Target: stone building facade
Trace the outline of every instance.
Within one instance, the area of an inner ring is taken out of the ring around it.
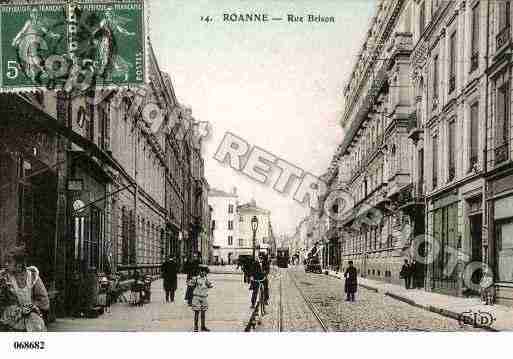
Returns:
[[[485,1],[392,0],[378,1],[376,13],[345,90],[345,110],[341,121],[347,133],[333,157],[332,163],[324,179],[328,185],[325,193],[320,193],[321,202],[337,187],[352,194],[354,202],[337,225],[337,230],[326,235],[341,239],[341,268],[345,267],[348,260],[354,260],[360,275],[398,283],[400,266],[405,258],[410,259],[415,252],[425,258],[426,263],[422,268],[425,289],[455,295],[476,295],[483,291],[478,284],[486,272],[493,280],[497,301],[511,304],[513,296],[511,288],[513,268],[512,222],[513,204],[511,97],[511,24],[511,1]],[[436,242],[437,251],[421,239]]]
[[[212,264],[231,263],[238,257],[237,253],[238,245],[237,240],[239,236],[238,231],[239,222],[237,213],[238,199],[237,192],[235,188],[230,192],[227,192],[212,188],[209,192],[208,202],[212,209],[211,221],[213,248]]]
[[[487,60],[480,60],[487,65],[487,81],[482,85],[486,87],[487,99],[485,103],[484,133],[486,141],[486,150],[483,155],[483,162],[486,167],[486,181],[483,196],[484,210],[486,214],[483,218],[483,254],[494,274],[497,301],[513,305],[513,179],[513,132],[511,116],[512,87],[511,82],[512,65],[511,52],[512,46],[511,3],[504,1],[487,1],[481,5],[482,11],[487,14],[487,23],[483,23],[484,40],[486,45],[482,56]]]
[[[205,197],[208,192],[208,183],[204,177],[204,161],[201,154],[201,144],[194,130],[195,122],[189,111],[178,103],[169,76],[160,70],[150,43],[148,43],[147,84],[138,88],[95,91],[72,97],[63,92],[47,91],[0,95],[0,256],[16,245],[24,245],[31,264],[37,265],[56,305],[62,315],[84,308],[84,297],[92,298],[88,306],[94,306],[95,299],[86,292],[95,288],[84,288],[85,278],[116,272],[128,278],[134,270],[158,275],[160,263],[171,254],[181,261],[203,247],[201,232],[209,232],[210,223],[206,223]],[[151,102],[163,115],[161,125],[157,129],[144,119],[140,110],[133,110],[137,101],[143,106]]]
[[[334,157],[328,176],[328,192],[338,188],[343,189],[352,194],[352,203],[345,217],[338,218],[338,225],[332,225],[331,238],[341,238],[341,261],[338,265],[343,271],[349,260],[353,261],[360,275],[392,282],[398,282],[403,252],[407,246],[402,232],[406,225],[412,224],[417,230],[421,230],[423,218],[411,214],[398,204],[411,182],[411,145],[408,138],[409,124],[413,103],[410,93],[410,55],[413,48],[412,27],[412,1],[378,1],[377,11],[344,92],[345,100],[345,110],[342,117],[342,124],[345,128],[346,134]]]
[[[422,183],[425,196],[427,233],[438,241],[441,250],[426,268],[426,287],[430,290],[459,295],[471,291],[464,283],[462,274],[468,263],[487,261],[482,247],[486,240],[483,229],[484,209],[483,204],[484,176],[484,166],[487,90],[486,62],[487,46],[486,30],[488,15],[488,3],[484,1],[454,1],[450,2],[421,2],[414,4],[414,33],[415,49],[412,55],[412,82],[416,108],[412,121],[411,140],[415,147],[412,156],[415,162],[414,181]]]

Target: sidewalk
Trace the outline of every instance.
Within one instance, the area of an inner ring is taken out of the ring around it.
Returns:
[[[401,286],[396,284],[391,284],[359,277],[358,282],[359,286],[391,297],[417,307],[458,320],[463,313],[476,313],[478,322],[480,318],[479,312],[489,314],[495,319],[491,325],[480,326],[479,324],[475,326],[494,331],[509,331],[513,330],[513,308],[497,304],[493,305],[483,305],[479,298],[467,298],[457,297],[415,289],[408,290]],[[333,271],[329,271],[329,275],[337,277],[343,280],[343,273],[337,273]],[[472,318],[474,314],[469,314]]]
[[[48,330],[52,332],[85,331],[120,331],[124,332],[153,331],[177,331],[181,332],[193,330],[193,312],[184,301],[185,289],[185,275],[178,275],[178,288],[175,294],[175,303],[165,303],[165,297],[162,280],[155,281],[152,285],[152,295],[151,302],[141,307],[136,307],[126,303],[116,303],[111,308],[111,313],[106,313],[97,318],[93,319],[58,318],[55,323],[50,324]],[[207,327],[213,331],[229,332],[243,331],[250,316],[250,293],[247,286],[243,283],[241,275],[223,274],[210,274],[209,279],[213,282],[214,288],[209,291],[209,308],[206,315]]]

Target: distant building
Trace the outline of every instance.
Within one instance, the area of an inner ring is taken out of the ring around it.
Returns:
[[[253,244],[253,233],[251,223],[253,217],[256,216],[258,220],[258,226],[256,234],[255,247],[257,248],[256,253],[260,251],[270,253],[271,235],[272,234],[270,216],[271,212],[269,210],[258,207],[255,200],[252,200],[251,202],[238,206],[239,224],[238,223],[239,235],[237,243],[238,247],[238,252],[241,254],[252,254]]]
[[[212,247],[212,264],[231,263],[239,256],[236,255],[238,244],[238,217],[237,213],[238,197],[235,187],[231,193],[216,189],[211,189],[208,196],[209,204],[212,208],[211,215],[211,227],[213,240]]]

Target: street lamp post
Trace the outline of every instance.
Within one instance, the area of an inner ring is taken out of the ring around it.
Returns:
[[[258,227],[258,218],[255,216],[253,216],[251,222],[251,226],[253,233],[253,239],[252,252],[253,260],[255,260],[256,241],[256,234]]]

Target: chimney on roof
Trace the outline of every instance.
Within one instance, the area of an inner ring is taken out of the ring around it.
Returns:
[[[251,199],[250,204],[254,207],[256,207],[256,200],[255,199]]]
[[[234,187],[232,187],[232,193],[233,195],[237,195],[237,189],[234,185]]]

